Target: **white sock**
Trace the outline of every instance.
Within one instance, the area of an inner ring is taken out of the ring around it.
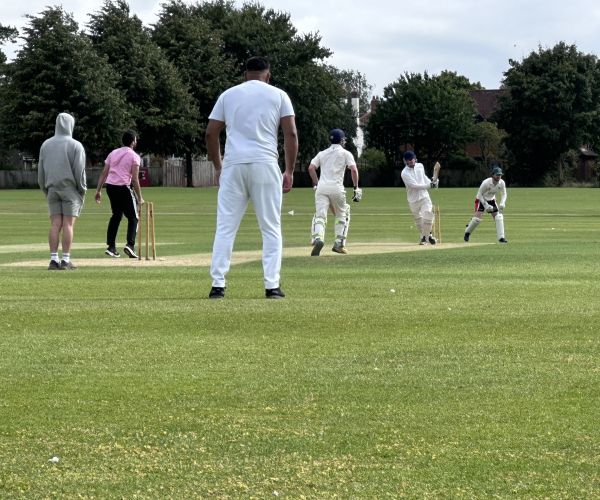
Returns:
[[[57,262],[61,262],[60,261],[58,257],[58,253],[57,252],[53,252],[50,257],[51,261]]]
[[[62,258],[62,260],[68,263],[70,260],[70,253],[63,253]]]

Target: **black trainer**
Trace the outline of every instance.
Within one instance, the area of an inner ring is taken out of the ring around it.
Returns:
[[[105,251],[104,253],[109,256],[115,258],[119,258],[120,256],[119,252],[117,251],[115,247],[108,247]]]
[[[266,289],[265,291],[265,295],[267,299],[281,299],[285,297],[285,295],[283,291],[282,291],[280,287],[275,288],[271,289]]]
[[[465,242],[469,242],[470,237],[470,233],[469,232],[465,232],[464,235],[464,240]]]
[[[311,256],[319,256],[322,249],[324,245],[324,241],[319,238],[316,238],[314,242],[313,247],[311,252]]]
[[[64,260],[62,260],[60,264],[60,269],[63,270],[74,270],[78,268],[70,261],[68,262]]]
[[[419,244],[420,245],[427,245],[427,240],[426,236],[423,236],[420,241]]]
[[[50,260],[48,268],[48,270],[60,270],[61,268],[60,263],[56,261],[52,260]]]
[[[430,233],[428,240],[431,245],[433,245],[437,244],[437,241],[435,237]]]
[[[209,294],[209,299],[220,299],[224,298],[225,294],[225,288],[223,287],[215,287],[213,286],[210,291]]]
[[[508,243],[508,242],[505,238],[501,238],[497,241],[499,241],[499,243]]]
[[[135,252],[134,248],[133,248],[128,245],[127,244],[124,248],[124,253],[128,255],[131,258],[138,258],[138,256]]]

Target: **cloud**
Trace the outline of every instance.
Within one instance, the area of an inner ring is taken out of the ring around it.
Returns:
[[[600,21],[600,5],[593,0],[506,0],[502,2],[487,0],[421,0],[417,2],[398,2],[394,0],[370,0],[366,2],[340,2],[336,0],[258,0],[265,7],[290,13],[292,23],[300,33],[320,33],[322,44],[334,53],[327,63],[345,69],[360,71],[374,87],[375,92],[381,94],[384,88],[406,72],[436,74],[444,70],[454,71],[489,88],[497,88],[509,66],[509,58],[520,60],[540,47],[551,47],[561,41],[576,45],[581,52],[590,53],[597,51],[597,28]],[[47,0],[30,0],[15,2],[4,0],[0,9],[1,24],[22,27],[26,21],[24,14],[38,15],[48,4]],[[83,30],[88,21],[88,14],[98,11],[102,4],[97,0],[63,0],[64,11],[71,12]],[[160,9],[160,1],[132,0],[129,8],[147,25],[153,24]],[[247,0],[236,0],[235,4],[239,7]],[[12,48],[5,46],[5,50],[10,57]]]

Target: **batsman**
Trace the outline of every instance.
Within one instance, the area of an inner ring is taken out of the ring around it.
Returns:
[[[438,242],[432,233],[434,222],[434,212],[433,207],[429,193],[429,189],[437,189],[439,185],[439,179],[440,163],[436,162],[432,179],[430,179],[426,176],[423,164],[417,162],[416,154],[412,151],[408,150],[403,154],[403,158],[405,166],[401,173],[401,177],[406,187],[407,201],[417,228],[420,234],[419,245],[425,245],[429,244],[434,245]]]
[[[358,202],[362,199],[362,191],[359,187],[359,174],[353,155],[348,151],[344,149],[345,141],[345,133],[340,129],[332,129],[329,135],[331,146],[320,152],[312,159],[308,169],[315,193],[315,201],[316,211],[313,217],[311,233],[311,239],[312,247],[311,256],[319,256],[324,244],[328,209],[332,209],[335,219],[335,240],[331,251],[341,254],[348,254],[345,244],[350,224],[350,207],[346,202],[346,192],[344,186],[344,176],[346,169],[350,170],[354,188],[353,201]],[[320,177],[317,176],[317,169],[320,169]]]

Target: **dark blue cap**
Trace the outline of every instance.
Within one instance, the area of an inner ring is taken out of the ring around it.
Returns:
[[[332,129],[329,134],[329,138],[331,143],[334,144],[338,144],[342,142],[345,138],[345,133],[340,129]]]
[[[406,151],[403,156],[404,160],[407,161],[417,158],[414,152],[412,151]]]

